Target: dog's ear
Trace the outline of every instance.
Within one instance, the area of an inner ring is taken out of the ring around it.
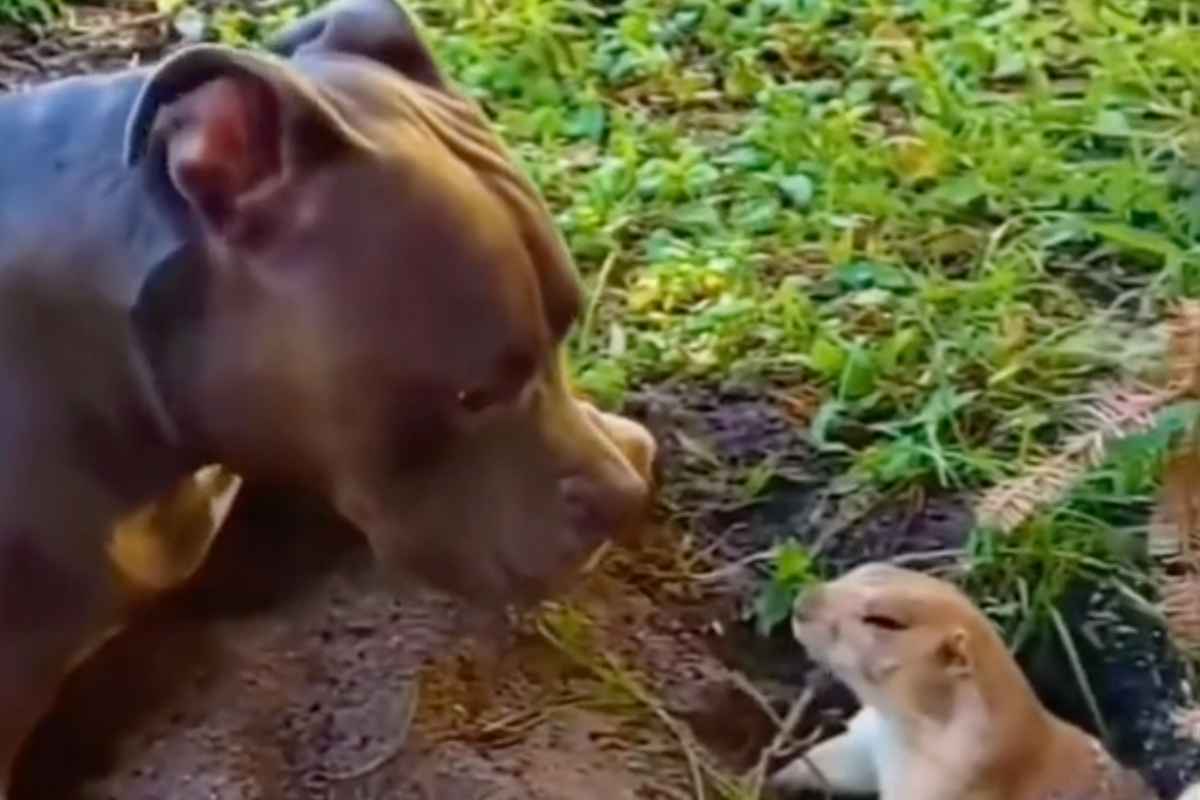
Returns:
[[[144,159],[155,162],[146,165],[155,195],[161,198],[166,187],[184,199],[193,213],[218,235],[230,235],[248,225],[239,216],[242,199],[264,184],[284,180],[306,167],[348,148],[370,149],[370,144],[355,132],[317,91],[274,56],[250,53],[213,45],[200,45],[184,50],[162,63],[144,85],[127,120],[125,158],[131,167]]]
[[[267,44],[268,49],[283,56],[313,52],[328,52],[358,55],[386,65],[412,80],[443,91],[447,86],[430,51],[422,39],[410,14],[394,0],[335,0],[317,11],[302,18],[271,38]]]

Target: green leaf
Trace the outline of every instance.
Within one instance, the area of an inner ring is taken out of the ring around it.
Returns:
[[[600,407],[608,409],[619,407],[628,389],[628,377],[623,367],[617,361],[607,359],[594,362],[577,375],[575,380],[580,389],[593,398]]]
[[[864,454],[864,463],[878,481],[886,485],[910,480],[924,473],[928,465],[922,447],[910,436],[903,436]]]
[[[830,429],[835,427],[840,414],[845,410],[845,405],[837,400],[827,400],[819,409],[812,419],[809,426],[809,435],[813,443],[818,449],[828,452],[852,452],[848,446],[840,442],[835,441],[830,438]]]
[[[798,588],[812,579],[813,575],[813,560],[808,550],[792,540],[781,545],[775,558],[775,575],[774,580],[792,588]]]
[[[1182,249],[1167,237],[1156,232],[1139,229],[1121,223],[1092,223],[1088,226],[1092,233],[1127,251],[1147,253],[1161,257],[1165,261],[1174,261],[1182,255]]]
[[[759,635],[765,637],[769,635],[780,623],[789,618],[794,600],[794,593],[787,588],[773,581],[768,581],[762,588],[756,597],[754,605],[754,614],[756,621],[756,628]]]
[[[807,549],[791,539],[780,544],[774,557],[772,575],[760,590],[755,599],[754,612],[758,634],[766,637],[776,627],[791,616],[793,605],[799,592],[817,579],[813,560]]]
[[[880,350],[879,359],[881,368],[891,370],[913,358],[919,351],[922,338],[922,333],[918,327],[906,327],[896,331],[885,343]]]
[[[1104,27],[1096,8],[1098,0],[1066,0],[1065,6],[1075,25],[1088,34],[1095,34],[1104,32]]]
[[[730,213],[730,220],[733,225],[750,233],[767,233],[773,231],[779,224],[780,204],[774,197],[749,199],[734,206]]]
[[[991,77],[1002,80],[1024,76],[1027,66],[1027,58],[1023,52],[1006,49],[999,54]]]
[[[564,131],[573,138],[580,138],[598,142],[603,138],[607,125],[607,116],[604,107],[599,104],[590,104],[579,109],[573,114]]]
[[[1160,411],[1156,416],[1153,424],[1149,429],[1123,438],[1113,443],[1110,449],[1110,457],[1115,460],[1136,460],[1148,458],[1158,458],[1164,455],[1179,436],[1195,427],[1200,419],[1200,401],[1184,401],[1170,406]]]
[[[948,180],[934,190],[935,194],[950,203],[956,205],[967,205],[982,197],[986,196],[988,192],[988,187],[977,173],[952,178]]]
[[[912,281],[908,273],[893,266],[866,261],[854,261],[836,268],[835,275],[844,290],[857,291],[873,288],[900,290],[911,288]]]
[[[810,367],[824,377],[829,378],[835,378],[841,373],[846,361],[846,355],[842,348],[832,341],[825,338],[817,338],[809,351],[808,360]]]
[[[768,167],[771,163],[771,158],[769,154],[755,147],[749,146],[743,146],[734,149],[715,160],[718,164],[730,166],[747,171],[755,171]]]
[[[814,185],[811,179],[803,174],[796,174],[780,178],[777,185],[794,207],[801,209],[807,208],[811,202],[814,192]]]
[[[1102,134],[1112,136],[1129,136],[1133,131],[1125,114],[1118,110],[1102,110],[1096,117],[1095,129]]]
[[[859,399],[871,393],[875,388],[877,370],[871,353],[863,347],[856,346],[849,349],[841,377],[839,391],[840,396],[845,399]]]
[[[743,486],[743,493],[747,498],[752,499],[759,497],[767,487],[776,473],[776,458],[768,457],[753,467],[746,476]]]

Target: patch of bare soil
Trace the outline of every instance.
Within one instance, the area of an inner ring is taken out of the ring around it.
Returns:
[[[17,91],[47,80],[89,72],[115,69],[136,64],[159,55],[172,36],[170,18],[156,10],[154,2],[138,1],[101,5],[72,5],[67,19],[46,35],[39,36],[0,25],[0,91]]]
[[[271,497],[242,502],[198,583],[119,637],[71,680],[57,709],[36,734],[22,760],[12,798],[155,800],[169,798],[548,798],[690,798],[692,745],[679,739],[686,721],[731,763],[749,764],[772,731],[769,719],[708,650],[704,633],[720,610],[714,601],[665,582],[648,586],[648,575],[674,572],[672,542],[654,536],[632,565],[629,555],[613,552],[554,610],[506,629],[503,621],[467,614],[446,600],[416,592],[402,597],[377,582],[359,543],[330,520],[281,511]]]

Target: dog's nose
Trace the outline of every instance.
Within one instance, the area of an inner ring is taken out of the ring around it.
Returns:
[[[602,477],[575,475],[562,479],[560,487],[573,526],[586,536],[599,538],[620,537],[635,527],[646,514],[649,508],[650,490],[647,481],[631,470],[614,470],[614,474],[607,474]]]
[[[821,588],[817,586],[811,586],[800,590],[793,603],[792,616],[794,622],[803,623],[811,620],[818,611],[821,601]]]

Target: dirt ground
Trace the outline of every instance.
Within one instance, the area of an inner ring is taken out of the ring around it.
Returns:
[[[55,711],[32,739],[18,771],[12,800],[282,800],[286,798],[434,800],[697,798],[696,783],[750,770],[775,734],[778,720],[807,686],[818,690],[796,733],[831,732],[850,704],[846,691],[819,678],[786,632],[762,639],[742,620],[756,574],[753,567],[726,569],[789,534],[819,546],[833,570],[872,558],[933,553],[915,565],[938,567],[963,542],[972,520],[963,500],[953,497],[872,497],[836,482],[802,436],[803,395],[782,401],[756,392],[678,387],[637,394],[627,410],[652,425],[666,450],[665,518],[637,552],[611,550],[585,579],[545,614],[513,621],[468,612],[442,597],[381,585],[359,540],[316,510],[280,506],[269,494],[243,496],[206,569],[192,587],[142,619],[73,677]],[[1067,611],[1068,620],[1107,618],[1083,654],[1117,753],[1170,797],[1200,769],[1200,746],[1176,738],[1168,714],[1189,697],[1188,675],[1155,625],[1083,586]],[[143,7],[124,5],[82,13],[78,28],[37,44],[0,30],[0,88],[13,89],[58,75],[121,64],[160,52],[166,27]],[[1084,700],[1066,681],[1063,655],[1050,643],[1021,655],[1041,695],[1060,713],[1091,728]],[[778,478],[755,504],[744,499],[745,474],[770,453]]]
[[[361,548],[319,524],[267,544],[244,535],[263,531],[243,509],[199,586],[116,642],[74,679],[60,708],[34,739],[18,779],[15,798],[440,798],[675,797],[687,783],[669,733],[648,723],[647,714],[615,695],[613,708],[595,707],[598,678],[535,633],[526,630],[506,640],[483,635],[484,650],[466,644],[462,636],[499,621],[465,617],[452,603],[427,595],[398,596],[376,582]],[[578,599],[602,621],[590,634],[612,640],[614,656],[634,658],[677,686],[676,700],[702,706],[689,696],[722,680],[689,623],[631,586],[601,572],[590,580]],[[253,576],[274,571],[275,586],[262,586]],[[237,590],[241,585],[254,586],[258,596]]]
[[[789,706],[806,686],[818,690],[796,736],[833,732],[850,704],[848,693],[820,677],[784,632],[764,640],[740,619],[752,585],[750,570],[712,570],[760,550],[785,532],[810,541],[833,529],[826,553],[835,570],[866,559],[934,553],[961,545],[971,517],[955,498],[894,498],[863,504],[831,487],[785,409],[750,392],[692,390],[641,394],[630,410],[651,424],[667,447],[667,507],[703,509],[702,513],[661,526],[636,553],[614,550],[545,617],[507,622],[474,614],[427,593],[399,594],[377,582],[366,553],[353,535],[307,509],[279,508],[271,496],[250,496],[240,505],[198,583],[119,638],[72,681],[59,708],[35,736],[20,769],[14,800],[329,798],[464,800],[488,798],[695,798],[693,772],[737,775],[753,766]],[[1083,653],[1118,752],[1171,797],[1200,764],[1200,748],[1176,738],[1167,714],[1186,697],[1185,673],[1157,630],[1117,609],[1095,649]],[[1043,697],[1061,713],[1092,728],[1083,699],[1071,693],[1062,655],[1047,647],[1023,656]],[[755,506],[739,505],[736,475],[767,452],[782,454],[788,479]],[[722,454],[721,470],[708,463],[705,452]],[[696,533],[690,542],[681,538],[681,526]],[[682,563],[702,551],[702,562]]]

